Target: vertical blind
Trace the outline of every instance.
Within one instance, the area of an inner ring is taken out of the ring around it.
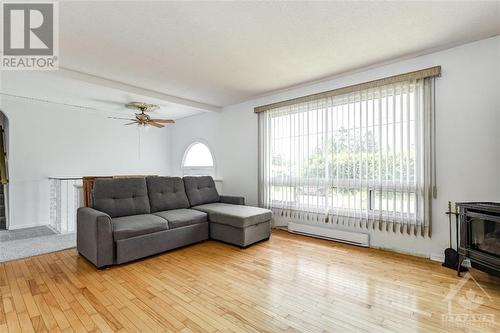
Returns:
[[[434,185],[433,154],[433,77],[401,82],[275,108],[259,113],[259,205],[273,210],[277,219],[300,221],[310,223],[331,224],[348,228],[375,229],[426,236],[430,235],[430,205]]]

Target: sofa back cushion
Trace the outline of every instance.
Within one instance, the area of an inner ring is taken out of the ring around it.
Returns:
[[[189,202],[185,192],[184,183],[180,177],[147,177],[146,179],[151,210],[151,213],[168,210],[189,208]]]
[[[197,177],[191,176],[187,176],[183,178],[186,192],[188,198],[191,206],[195,206],[208,203],[219,202],[220,198],[215,186],[215,182],[211,176],[205,176]]]
[[[99,211],[106,213],[112,217],[117,217],[144,214],[150,214],[150,206],[146,182],[145,178],[121,178],[119,179],[96,179],[93,188],[93,208]]]

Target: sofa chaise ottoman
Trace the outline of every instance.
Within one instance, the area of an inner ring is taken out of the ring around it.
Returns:
[[[219,196],[212,177],[159,177],[103,179],[95,179],[90,207],[79,208],[77,212],[77,251],[99,268],[131,261],[183,246],[203,241],[209,238],[244,247],[270,237],[272,213],[268,210],[255,207],[244,206],[244,197]]]
[[[269,239],[271,231],[271,225],[272,213],[270,210],[251,206],[244,206],[245,202],[243,197],[228,196],[219,196],[213,179],[209,176],[204,176],[200,177],[185,177],[183,178],[187,195],[192,209],[207,213],[210,224],[210,238],[242,247],[246,247],[259,241]]]

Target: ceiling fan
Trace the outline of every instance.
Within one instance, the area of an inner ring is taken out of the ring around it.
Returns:
[[[137,110],[141,112],[135,114],[135,119],[124,118],[114,117],[108,117],[111,119],[127,120],[132,121],[124,125],[131,125],[136,124],[140,126],[151,126],[161,128],[166,126],[162,124],[172,124],[176,122],[174,120],[166,119],[155,119],[150,117],[146,112],[152,112],[158,110],[160,107],[157,105],[140,102],[131,102],[125,105],[127,108]]]

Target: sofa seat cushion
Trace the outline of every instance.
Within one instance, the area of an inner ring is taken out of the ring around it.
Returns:
[[[168,225],[170,229],[182,227],[195,224],[207,222],[208,218],[206,213],[197,210],[189,209],[174,209],[155,213],[154,215],[158,216],[168,221]]]
[[[114,218],[111,221],[113,229],[113,236],[115,240],[119,240],[134,237],[166,230],[168,229],[168,224],[166,220],[158,216],[150,214],[145,214],[143,215],[136,215]]]
[[[219,203],[211,203],[193,207],[191,208],[204,212],[208,214],[209,221],[211,222],[229,225],[238,228],[243,228],[265,222],[270,221],[272,217],[272,213],[270,210],[257,207]]]

